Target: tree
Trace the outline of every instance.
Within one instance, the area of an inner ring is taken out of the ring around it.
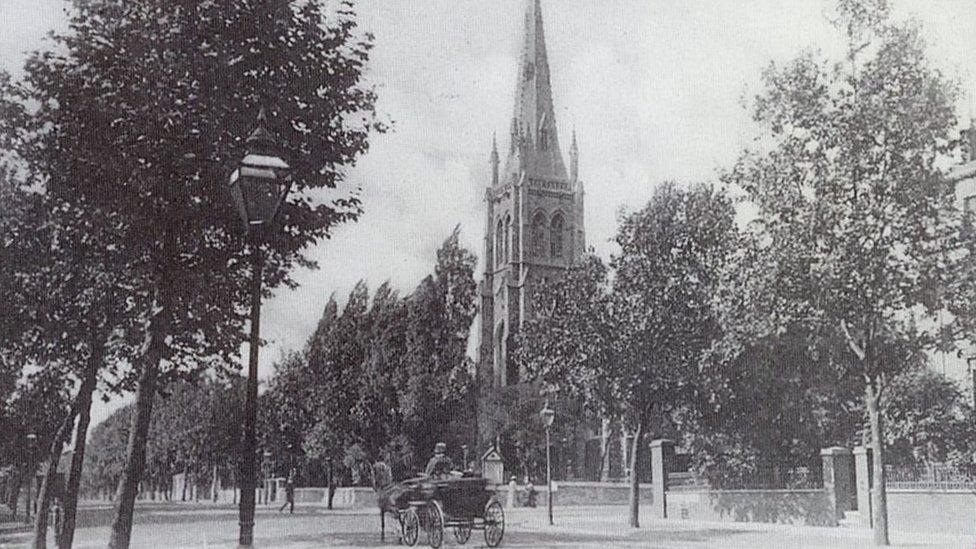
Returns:
[[[891,379],[882,401],[885,430],[885,444],[888,465],[914,467],[939,463],[949,463],[969,466],[972,462],[974,442],[973,409],[963,395],[956,383],[923,364],[908,370]]]
[[[727,294],[736,293],[739,329],[766,336],[799,323],[822,351],[820,362],[860,381],[869,418],[874,459],[873,520],[876,544],[888,544],[881,401],[887,382],[910,362],[920,349],[933,345],[936,334],[927,321],[948,303],[943,296],[955,294],[971,303],[973,277],[966,272],[969,255],[961,244],[960,215],[954,207],[953,187],[939,167],[953,151],[955,87],[928,62],[918,24],[891,22],[886,0],[841,0],[837,25],[847,40],[848,58],[833,64],[808,53],[783,66],[771,65],[763,75],[764,88],[755,100],[754,116],[764,129],[754,148],[745,151],[724,180],[742,189],[758,213],[752,225],[754,240],[746,249]]]
[[[613,316],[611,289],[606,265],[595,255],[586,255],[579,264],[568,270],[564,276],[544,281],[532,297],[535,314],[526,319],[516,341],[516,358],[530,376],[556,392],[566,401],[580,401],[590,417],[603,421],[605,431],[617,423],[622,413],[619,399],[618,378],[604,374],[614,370],[615,320]],[[609,474],[609,449],[613,437],[611,432],[604,432],[601,454],[601,480]],[[525,430],[526,418],[516,415],[511,423],[518,431]]]
[[[610,263],[615,271],[613,310],[616,317],[620,396],[626,419],[634,428],[631,456],[631,526],[638,527],[639,485],[639,468],[646,426],[654,419],[674,424],[698,396],[701,360],[704,354],[721,334],[717,315],[713,308],[712,297],[735,240],[734,216],[730,198],[708,185],[695,185],[684,191],[672,183],[664,183],[657,188],[649,204],[642,210],[623,217],[615,240],[622,250]]]
[[[470,328],[476,313],[476,283],[474,277],[476,258],[470,251],[459,245],[460,226],[456,228],[437,251],[437,262],[433,275],[424,279],[407,300],[408,324],[403,361],[397,376],[399,389],[398,399],[404,418],[404,431],[414,448],[424,453],[431,452],[438,441],[447,442],[452,449],[466,443],[472,445],[474,406],[471,364],[466,354]]]
[[[186,483],[199,486],[201,479],[209,479],[215,469],[221,472],[232,471],[239,453],[241,416],[244,385],[243,379],[237,378],[228,382],[217,380],[171,383],[164,394],[157,396],[148,436],[145,479],[144,484],[152,496],[171,497],[171,479],[174,474],[184,473]],[[89,446],[91,456],[85,463],[85,488],[91,497],[109,493],[124,473],[127,439],[135,406],[130,404],[118,410],[94,428]]]
[[[527,364],[534,377],[548,382],[556,390],[593,393],[587,399],[600,403],[608,411],[619,410],[621,417],[634,430],[630,459],[630,525],[638,528],[640,466],[645,435],[650,427],[663,434],[693,408],[701,387],[700,365],[705,353],[721,333],[711,299],[736,238],[731,200],[723,193],[702,183],[683,190],[673,183],[659,184],[650,202],[642,210],[622,216],[615,241],[621,248],[610,264],[616,273],[610,293],[603,292],[606,276],[599,263],[591,260],[576,274],[571,272],[566,279],[566,300],[536,301],[543,315],[528,324],[540,337],[537,350],[529,350]]]
[[[282,206],[277,228],[265,242],[265,289],[293,283],[286,273],[295,265],[311,265],[302,252],[339,223],[355,219],[359,211],[356,196],[348,194],[328,203],[315,198],[315,189],[335,187],[347,165],[366,149],[369,133],[384,128],[374,120],[374,92],[361,84],[372,40],[358,35],[350,2],[343,2],[333,11],[316,2],[204,2],[191,5],[159,1],[78,0],[68,35],[55,37],[55,51],[34,54],[28,62],[24,81],[5,89],[8,102],[37,106],[19,124],[14,148],[37,181],[64,199],[98,208],[115,221],[112,241],[123,258],[133,298],[129,329],[142,339],[131,376],[137,389],[126,471],[120,481],[110,547],[127,547],[131,533],[132,509],[143,467],[154,394],[172,378],[203,369],[219,369],[233,362],[239,349],[244,318],[240,306],[249,273],[238,222],[225,197],[225,175],[240,156],[259,105],[268,108],[270,124],[287,149],[297,192]]]
[[[287,452],[292,463],[303,463],[310,481],[320,480],[315,471],[325,470],[327,486],[334,487],[337,470],[347,473],[350,479],[358,477],[363,465],[382,458],[398,476],[415,472],[422,464],[416,452],[428,450],[440,439],[459,446],[469,441],[473,404],[470,398],[470,364],[465,355],[469,330],[475,311],[474,255],[461,247],[456,229],[439,250],[434,274],[424,279],[409,297],[402,298],[384,282],[370,298],[365,281],[355,285],[342,312],[331,297],[304,352],[287,355],[277,365],[265,396],[266,448]]]
[[[693,453],[693,463],[712,486],[730,488],[790,488],[800,470],[816,473],[820,468],[820,449],[833,445],[849,446],[858,440],[863,419],[863,396],[856,381],[833,370],[824,371],[808,344],[806,335],[795,328],[780,334],[752,341],[731,360],[712,363],[712,354],[704,363],[708,368],[709,387],[702,393],[689,442]],[[804,482],[811,477],[803,476],[797,480]]]
[[[126,294],[117,269],[113,268],[115,256],[114,248],[99,246],[104,243],[100,230],[108,227],[97,211],[85,212],[53,195],[32,191],[22,177],[8,176],[17,164],[6,158],[7,164],[0,168],[6,210],[2,227],[7,237],[0,248],[0,259],[3,281],[2,292],[8,313],[2,322],[5,336],[0,351],[5,363],[19,362],[23,371],[42,365],[49,380],[59,379],[67,387],[78,386],[54,436],[41,450],[38,460],[48,463],[39,495],[35,526],[35,546],[44,546],[52,484],[62,449],[73,429],[75,417],[79,418],[77,442],[65,497],[65,544],[70,545],[77,499],[77,491],[93,392],[108,354],[110,339],[121,315]],[[12,104],[6,108],[7,121],[23,114],[23,110]],[[16,379],[16,368],[3,369]]]

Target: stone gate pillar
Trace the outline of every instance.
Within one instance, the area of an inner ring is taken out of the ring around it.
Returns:
[[[844,513],[850,509],[850,503],[853,492],[853,486],[851,486],[851,451],[842,447],[832,447],[821,450],[821,454],[823,465],[823,482],[829,505],[833,511],[833,519],[834,525],[844,517]]]
[[[673,442],[669,440],[654,440],[651,444],[651,459],[653,503],[652,501],[653,518],[667,518],[667,504],[666,499],[668,463],[673,455]]]
[[[873,484],[873,463],[872,459],[873,453],[869,447],[859,446],[854,449],[857,502],[859,517],[859,525],[870,528],[872,526],[871,491]]]

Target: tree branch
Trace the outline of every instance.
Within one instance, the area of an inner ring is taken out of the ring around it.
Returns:
[[[866,355],[864,348],[860,345],[857,342],[850,332],[846,320],[841,320],[840,323],[841,328],[849,347],[858,359],[858,360],[864,362]]]

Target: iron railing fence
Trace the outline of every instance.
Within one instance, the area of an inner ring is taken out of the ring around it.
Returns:
[[[976,465],[957,465],[938,463],[915,466],[893,466],[889,465],[885,467],[886,487],[890,489],[925,490],[965,490],[976,491]]]

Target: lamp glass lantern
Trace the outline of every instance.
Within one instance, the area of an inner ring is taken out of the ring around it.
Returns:
[[[554,410],[551,409],[547,403],[540,413],[541,418],[546,429],[549,429],[552,425],[554,421],[555,414]]]
[[[282,158],[282,147],[268,129],[265,112],[263,108],[258,115],[258,125],[246,140],[246,153],[239,167],[230,176],[230,188],[233,201],[245,225],[250,229],[260,229],[271,224],[292,185],[291,168],[287,161]]]

